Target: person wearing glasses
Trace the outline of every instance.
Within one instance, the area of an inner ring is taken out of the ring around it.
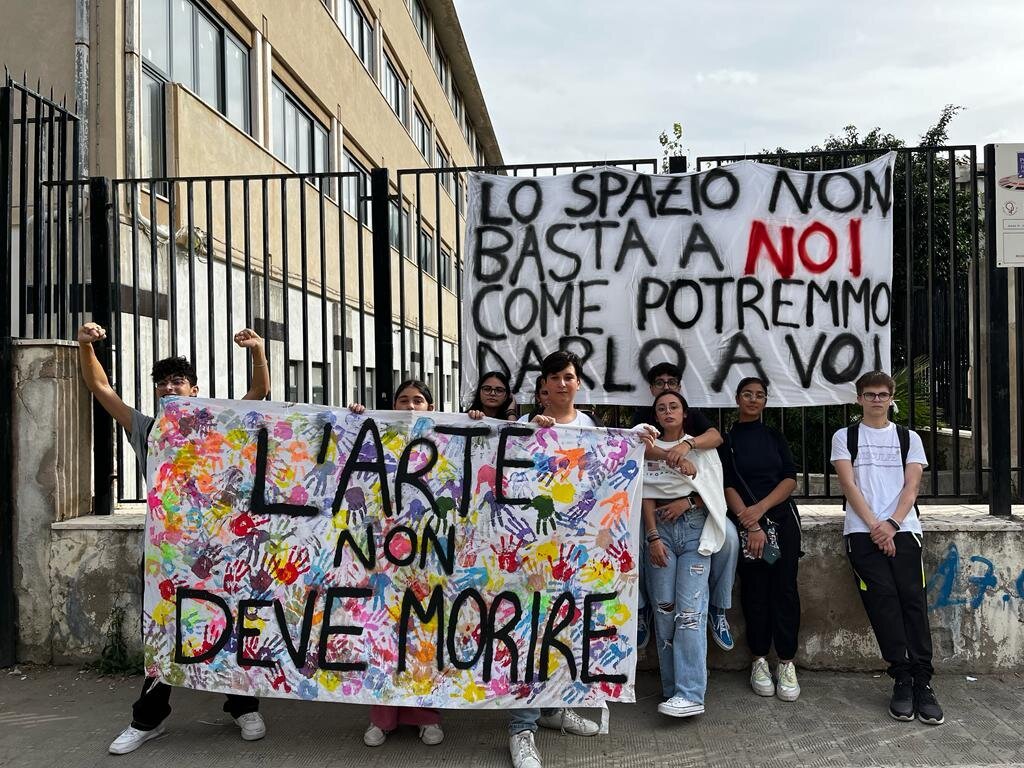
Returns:
[[[727,435],[721,451],[725,477],[725,497],[733,520],[745,531],[746,545],[738,567],[741,606],[746,624],[746,639],[753,658],[750,679],[751,688],[760,696],[777,696],[782,701],[795,702],[801,693],[794,664],[800,621],[800,603],[797,581],[801,542],[800,522],[791,495],[796,487],[796,468],[788,444],[781,434],[763,423],[762,416],[768,397],[768,383],[758,376],[741,379],[736,389],[737,421]],[[778,657],[777,684],[773,681],[766,658],[773,644]]]
[[[126,404],[111,385],[93,347],[107,338],[106,329],[90,321],[79,328],[77,338],[82,376],[87,387],[104,409],[124,429],[144,476],[148,453],[148,437],[156,419]],[[157,678],[146,676],[140,695],[133,705],[131,723],[109,744],[108,751],[112,754],[127,754],[165,733],[164,721],[171,712],[170,701],[171,687]],[[199,392],[197,373],[191,362],[183,357],[170,357],[154,362],[151,375],[154,386],[154,399],[159,404],[164,396],[196,397]],[[270,377],[263,339],[251,329],[245,328],[234,334],[234,342],[251,355],[251,385],[242,400],[263,400],[270,391]],[[265,722],[258,710],[260,702],[256,697],[228,694],[223,708],[239,727],[242,740],[253,741],[263,738],[266,732]]]
[[[732,595],[740,549],[737,530],[729,521],[726,525],[726,536],[722,547],[711,558],[709,593],[708,623],[715,643],[725,651],[732,650],[734,643],[726,613],[732,606]],[[704,414],[694,407],[686,410],[684,429],[686,438],[669,451],[664,459],[667,465],[680,471],[687,472],[694,468],[686,458],[691,450],[710,450],[718,448],[723,442],[721,434]],[[648,372],[647,377],[652,399],[667,391],[683,394],[681,388],[682,369],[678,366],[667,361],[654,365]],[[645,647],[650,618],[645,592],[646,557],[641,557],[641,589],[638,607],[638,648]],[[653,406],[635,409],[631,427],[643,424],[658,425]],[[666,521],[671,522],[683,515],[688,508],[682,500],[667,505],[660,513]]]
[[[467,413],[472,418],[477,419],[485,417],[514,421],[516,417],[515,401],[508,376],[501,371],[488,371],[480,379]]]
[[[891,376],[879,370],[863,374],[856,382],[857,400],[863,411],[862,421],[838,430],[832,439],[831,456],[846,502],[844,541],[858,590],[894,686],[889,708],[890,717],[903,721],[917,720],[935,726],[944,722],[943,712],[932,688],[932,647],[923,576],[922,529],[916,506],[919,485],[927,460],[919,434],[888,420],[889,409],[896,386]]]

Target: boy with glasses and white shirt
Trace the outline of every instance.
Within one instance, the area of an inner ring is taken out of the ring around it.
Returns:
[[[909,721],[915,719],[937,726],[945,720],[930,683],[933,672],[931,640],[923,575],[922,548],[922,529],[915,502],[927,458],[919,435],[889,421],[888,414],[896,382],[885,372],[873,371],[861,376],[855,384],[864,418],[858,423],[838,430],[832,440],[831,458],[847,501],[844,534],[845,545],[863,603],[884,659],[889,663],[888,673],[895,682],[888,713],[896,720]]]

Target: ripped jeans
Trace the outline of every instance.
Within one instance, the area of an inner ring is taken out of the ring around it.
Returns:
[[[709,596],[710,557],[698,554],[698,545],[707,515],[706,510],[701,509],[688,512],[673,522],[657,522],[657,529],[668,551],[667,567],[651,566],[648,570],[648,597],[653,607],[663,693],[666,698],[681,696],[692,702],[703,704],[707,680],[707,640],[706,625]]]

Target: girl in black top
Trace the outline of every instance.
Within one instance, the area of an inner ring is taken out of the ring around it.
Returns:
[[[747,544],[738,566],[741,602],[747,629],[747,641],[754,658],[751,674],[751,686],[756,693],[765,696],[777,695],[783,701],[796,701],[800,692],[793,661],[797,648],[800,612],[797,578],[801,539],[800,524],[791,496],[796,487],[796,468],[784,436],[761,421],[768,394],[768,383],[756,376],[742,379],[736,391],[738,420],[726,437],[723,460],[726,502],[741,531],[746,530]],[[773,681],[765,658],[774,644],[779,660],[776,685]],[[768,528],[774,528],[777,539],[778,559],[769,563],[775,553],[768,540]]]
[[[479,418],[486,417],[505,420],[515,420],[516,416],[515,403],[509,377],[501,371],[490,371],[481,376],[472,401],[468,409],[468,414],[473,418]]]

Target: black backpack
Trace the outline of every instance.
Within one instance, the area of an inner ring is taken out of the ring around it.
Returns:
[[[847,427],[847,448],[850,455],[851,465],[854,465],[857,456],[859,445],[859,434],[860,420]],[[906,427],[900,424],[894,424],[896,429],[901,456],[901,462],[905,471],[910,443],[910,430]],[[915,501],[913,508],[916,514],[920,517],[920,511]],[[846,502],[844,498],[843,508],[846,509]]]

